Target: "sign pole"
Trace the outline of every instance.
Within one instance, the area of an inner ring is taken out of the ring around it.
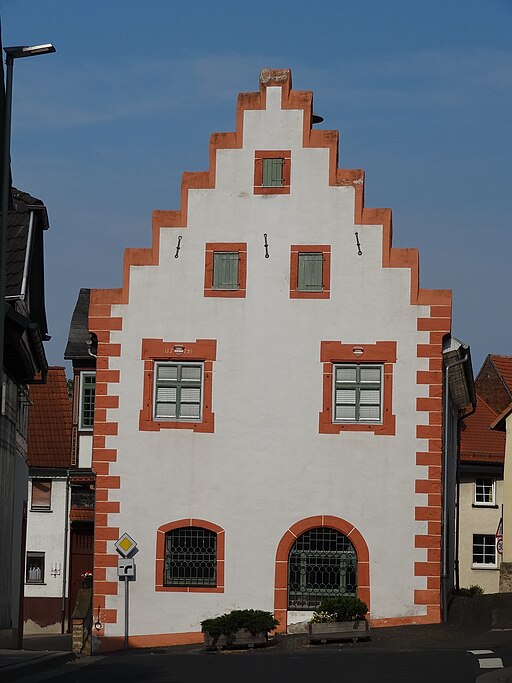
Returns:
[[[125,587],[125,596],[124,617],[125,621],[124,642],[124,649],[127,650],[128,648],[129,621],[129,582],[130,582],[129,578],[126,574],[124,577]]]

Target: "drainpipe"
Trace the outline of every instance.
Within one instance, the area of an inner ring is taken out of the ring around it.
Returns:
[[[442,469],[442,504],[443,508],[442,525],[442,562],[441,585],[442,617],[443,621],[447,621],[447,578],[448,574],[447,559],[447,539],[448,517],[447,495],[448,483],[448,443],[449,397],[449,374],[452,369],[467,362],[469,356],[467,352],[464,358],[448,364],[445,369],[444,398],[444,423]]]
[[[66,483],[65,521],[64,538],[63,567],[62,587],[61,608],[61,633],[65,633],[66,598],[68,559],[68,544],[69,522],[70,483],[69,482],[69,470],[67,470]]]

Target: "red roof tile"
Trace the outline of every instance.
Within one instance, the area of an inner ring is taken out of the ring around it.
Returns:
[[[491,424],[496,420],[497,415],[478,395],[476,412],[465,419],[462,424],[461,431],[460,456],[461,463],[474,461],[503,463],[505,451],[505,433],[489,429]]]
[[[28,465],[32,467],[49,467],[68,468],[70,464],[71,442],[71,402],[68,395],[65,371],[64,367],[50,367],[46,384],[30,385],[29,394],[32,404],[29,408],[28,449]]]
[[[512,356],[494,355],[490,354],[490,358],[492,362],[502,377],[508,388],[512,394]]]

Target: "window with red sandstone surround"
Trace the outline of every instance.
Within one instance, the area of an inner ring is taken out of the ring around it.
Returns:
[[[247,243],[219,243],[206,243],[205,262],[204,297],[242,298],[246,297]]]
[[[317,299],[326,299],[330,297],[330,281],[331,249],[330,245],[292,245],[290,263],[290,298]]]
[[[255,155],[254,178],[254,194],[286,194],[290,193],[291,160],[291,150],[256,150]]]
[[[396,361],[396,341],[380,341],[373,344],[348,344],[337,341],[321,341],[321,361],[323,365],[323,408],[319,418],[319,433],[334,434],[344,431],[368,431],[382,435],[395,435],[395,416],[392,411],[393,367]]]

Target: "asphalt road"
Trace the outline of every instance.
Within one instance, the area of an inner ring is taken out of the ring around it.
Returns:
[[[123,653],[86,658],[65,665],[46,674],[23,679],[27,683],[50,681],[57,683],[170,683],[313,683],[319,681],[382,683],[471,683],[491,669],[482,669],[479,656],[464,650],[392,651],[341,649],[319,650],[306,653],[250,650],[217,653],[173,654],[165,650],[140,653]],[[508,650],[486,657],[502,656],[507,659]]]

